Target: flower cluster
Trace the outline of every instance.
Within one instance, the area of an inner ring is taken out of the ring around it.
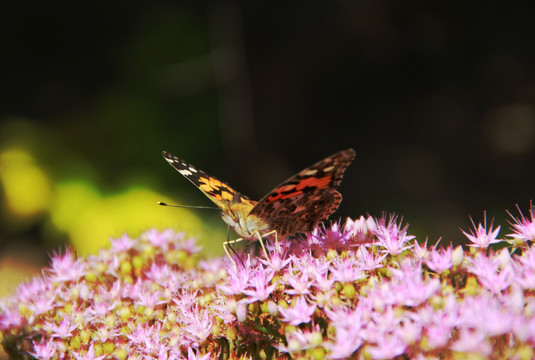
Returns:
[[[134,240],[127,236],[112,240],[111,248],[86,258],[76,258],[70,251],[52,256],[51,265],[38,277],[19,286],[14,296],[0,302],[0,326],[4,348],[13,358],[66,359],[242,359],[256,358],[279,359],[390,359],[400,356],[415,359],[511,358],[532,359],[535,355],[535,254],[532,244],[535,239],[534,209],[531,205],[529,216],[512,216],[511,233],[499,239],[500,228],[482,223],[464,232],[470,247],[445,248],[419,243],[396,217],[348,219],[344,225],[334,224],[297,238],[266,239],[267,257],[252,245],[233,262],[226,258],[204,260],[198,255],[199,247],[182,233],[150,230]],[[506,245],[499,250],[488,248],[490,244]]]

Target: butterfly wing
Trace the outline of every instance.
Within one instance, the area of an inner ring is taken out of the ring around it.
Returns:
[[[225,183],[213,177],[208,175],[204,172],[181,159],[165,151],[161,154],[167,162],[181,174],[191,182],[198,188],[213,202],[221,209],[224,210],[228,208],[230,204],[243,203],[253,205],[257,203],[233,189]]]
[[[259,217],[269,224],[272,229],[277,230],[280,235],[311,231],[319,223],[325,220],[336,211],[342,199],[341,195],[336,189],[340,184],[346,169],[355,157],[355,151],[351,148],[334,154],[301,171],[281,184],[257,203],[249,214]]]

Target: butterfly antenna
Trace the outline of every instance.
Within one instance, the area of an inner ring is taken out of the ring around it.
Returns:
[[[182,205],[168,204],[164,202],[159,201],[157,205],[164,206],[172,207],[183,208],[202,209],[220,210],[221,209],[217,207],[203,206],[194,206]]]

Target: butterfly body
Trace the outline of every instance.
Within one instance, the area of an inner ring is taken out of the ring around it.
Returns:
[[[241,238],[251,238],[265,234],[290,235],[297,233],[310,231],[321,222],[327,219],[338,207],[342,198],[337,189],[342,179],[344,171],[356,155],[353,149],[347,149],[334,154],[301,171],[278,186],[259,201],[252,200],[236,191],[226,184],[196,168],[172,154],[166,152],[162,153],[163,157],[180,173],[196,186],[213,202],[221,209],[222,218]]]
[[[224,209],[221,214],[222,218],[240,237],[247,238],[252,238],[255,232],[259,232],[261,235],[272,230],[267,223],[257,216],[251,214],[252,207],[248,204],[235,203],[227,209]]]

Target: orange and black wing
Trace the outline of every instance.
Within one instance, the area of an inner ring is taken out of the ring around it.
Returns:
[[[221,209],[223,210],[229,207],[229,204],[246,202],[253,203],[250,199],[233,189],[225,183],[213,177],[208,175],[204,172],[181,159],[165,151],[161,154],[169,164],[198,188],[213,202]]]
[[[342,199],[341,195],[336,189],[340,184],[346,169],[355,157],[355,151],[351,148],[334,154],[303,170],[281,184],[257,203],[250,213],[261,218],[280,234],[291,234],[311,231],[319,223],[325,220],[336,211]]]

